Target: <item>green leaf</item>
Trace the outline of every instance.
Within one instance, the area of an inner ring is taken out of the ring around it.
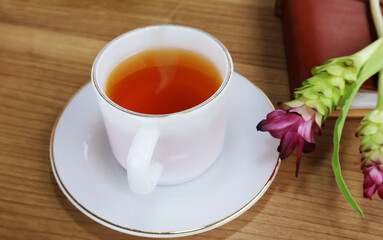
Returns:
[[[360,214],[364,216],[362,211],[352,196],[347,187],[342,176],[339,158],[339,149],[341,137],[342,132],[346,117],[350,107],[351,103],[362,84],[369,78],[373,75],[379,71],[383,69],[383,44],[380,43],[377,48],[368,59],[360,71],[355,85],[352,89],[349,96],[345,99],[344,104],[342,108],[341,114],[337,120],[334,131],[334,149],[332,163],[333,169],[335,176],[336,180],[341,191],[351,206]]]
[[[332,161],[332,165],[336,180],[339,187],[344,196],[349,203],[360,215],[364,216],[362,211],[356,202],[353,198],[346,185],[342,176],[339,158],[339,149],[341,136],[346,117],[351,103],[359,89],[362,84],[358,84],[354,88],[350,95],[345,102],[344,106],[343,106],[341,114],[337,120],[334,131],[334,149]]]

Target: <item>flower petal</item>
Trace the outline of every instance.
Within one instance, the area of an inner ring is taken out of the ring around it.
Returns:
[[[269,132],[273,137],[281,139],[286,132],[289,131],[297,131],[294,129],[296,129],[301,119],[302,119],[300,115],[295,113],[290,113],[286,111],[279,109],[273,111],[267,115],[267,118],[259,122],[256,128],[257,128],[258,131],[269,131]]]
[[[369,174],[368,172],[370,178],[374,181],[374,183],[379,185],[379,184],[383,183],[383,178],[382,173],[378,170],[376,166],[374,166],[369,172]]]
[[[293,132],[289,131],[282,137],[281,142],[278,148],[279,153],[280,152],[279,156],[282,160],[288,157],[294,150],[297,144],[300,137],[299,136],[296,132]]]
[[[304,153],[309,153],[314,151],[315,149],[315,145],[316,147],[315,143],[310,143],[305,141],[304,143],[303,150]]]
[[[314,133],[313,124],[314,124],[313,119],[308,120],[310,121],[301,121],[298,127],[298,134],[303,137],[304,140],[311,143],[315,143],[314,137]]]
[[[285,111],[279,109],[274,111],[271,113],[278,111],[278,110],[283,112],[286,114],[273,114],[272,117],[269,117],[270,113],[266,119],[261,121],[257,126],[257,130],[265,131],[276,130],[281,130],[285,128],[295,124],[299,122],[301,118],[298,114],[285,112]]]
[[[371,178],[368,172],[369,171],[364,171],[364,177],[363,188],[366,189],[364,188],[369,188],[375,184],[374,180]],[[363,169],[366,170],[366,169],[367,168]]]
[[[368,188],[364,188],[364,197],[366,198],[370,198],[371,200],[371,198],[375,192],[376,190],[376,186],[375,184],[373,185],[372,186]]]
[[[380,198],[383,199],[383,184],[381,184],[377,187],[377,191]]]

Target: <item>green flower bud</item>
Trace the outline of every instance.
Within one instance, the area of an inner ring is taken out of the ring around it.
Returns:
[[[358,56],[349,56],[345,57],[342,57],[328,60],[323,64],[320,66],[314,67],[312,70],[312,75],[316,75],[320,73],[325,72],[329,73],[331,75],[340,77],[347,81],[356,81],[357,77],[357,76],[362,65],[361,59],[358,58]]]
[[[333,111],[338,106],[342,106],[342,99],[346,99],[354,86],[357,78],[357,75],[363,63],[361,59],[358,55],[351,55],[353,56],[343,57],[332,59],[319,66],[312,69],[313,76],[305,81],[303,83],[301,88],[296,89],[295,94],[295,100],[283,104],[286,110],[304,105],[312,109],[316,112],[315,121],[320,127],[332,110]]]
[[[382,161],[383,151],[383,110],[375,109],[365,116],[362,121],[361,124],[357,130],[356,136],[361,139],[360,151],[362,155],[362,168],[368,164],[372,161],[378,161],[376,160]]]

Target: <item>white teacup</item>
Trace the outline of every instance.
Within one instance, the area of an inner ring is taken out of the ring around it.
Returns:
[[[177,184],[185,182],[198,176],[208,169],[218,157],[222,149],[226,130],[228,91],[233,71],[233,65],[231,57],[224,45],[215,38],[200,30],[189,27],[174,25],[160,25],[140,28],[126,33],[113,40],[103,48],[95,59],[92,70],[92,80],[112,150],[116,159],[127,171],[128,182],[132,191],[138,194],[146,194],[152,192],[157,184]],[[203,55],[217,67],[222,77],[222,83],[219,89],[206,101],[189,109],[175,113],[158,115],[137,113],[121,107],[108,98],[105,92],[106,83],[111,72],[118,64],[131,55],[144,50],[169,47],[187,49]]]

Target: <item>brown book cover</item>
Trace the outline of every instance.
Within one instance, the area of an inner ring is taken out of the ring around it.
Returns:
[[[377,38],[370,10],[369,1],[357,0],[280,0],[276,2],[276,13],[281,17],[284,37],[289,78],[291,94],[295,88],[301,87],[301,82],[312,76],[311,71],[312,67],[320,65],[327,60],[332,58],[350,55],[362,49]],[[362,87],[365,89],[373,90],[377,88],[375,79],[369,79]]]

